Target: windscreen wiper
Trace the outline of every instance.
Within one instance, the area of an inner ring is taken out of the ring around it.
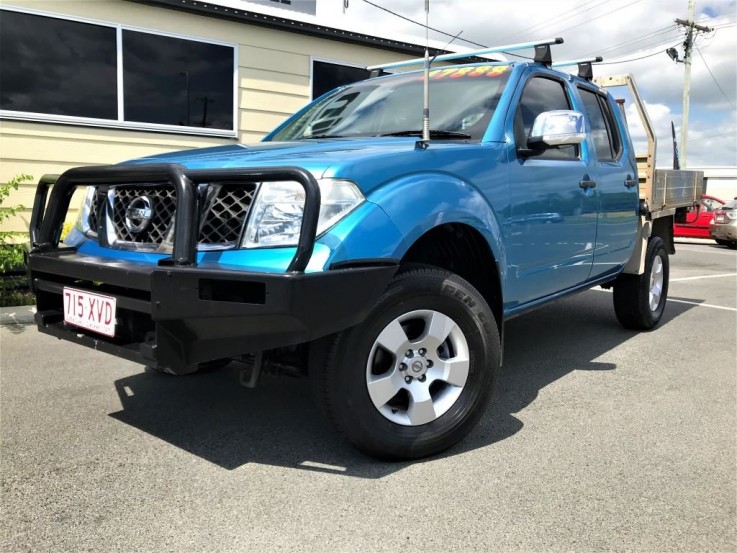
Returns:
[[[337,138],[344,138],[347,136],[341,135],[320,134],[322,135],[319,135],[302,136],[301,139],[318,139]]]
[[[454,138],[465,139],[472,138],[470,134],[452,131],[442,130],[430,130],[429,132],[431,137],[440,138]],[[398,131],[380,134],[379,136],[422,136],[422,130],[406,130],[402,131]]]

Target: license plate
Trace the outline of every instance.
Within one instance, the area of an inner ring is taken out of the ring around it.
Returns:
[[[715,222],[720,223],[721,223],[725,222],[726,218],[724,214],[716,214],[715,217]]]
[[[116,298],[65,287],[63,288],[64,322],[108,336],[114,337],[115,331]]]

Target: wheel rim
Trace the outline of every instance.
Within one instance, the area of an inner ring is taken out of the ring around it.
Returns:
[[[384,327],[375,340],[369,355],[366,367],[366,383],[370,399],[377,410],[390,421],[405,426],[417,426],[432,422],[449,410],[460,396],[466,384],[470,362],[468,344],[464,334],[455,321],[445,314],[432,310],[417,310],[399,316]]]
[[[656,256],[654,259],[650,276],[649,297],[649,307],[652,312],[656,311],[659,305],[662,296],[664,280],[664,267],[663,262],[660,256]]]

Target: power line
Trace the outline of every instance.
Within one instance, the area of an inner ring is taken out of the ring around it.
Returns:
[[[404,20],[448,37],[453,38],[458,36],[433,27],[427,26],[425,24],[400,14],[378,4],[374,3],[369,0],[363,0],[363,2],[383,11]],[[487,48],[487,46],[479,43],[462,38],[458,38],[458,40],[483,48]]]
[[[544,22],[535,24],[519,32],[514,34],[518,36],[523,36],[529,33],[539,32],[546,28],[560,23],[571,18],[596,8],[606,3],[609,0],[602,0],[602,1],[591,6],[579,9],[586,5],[585,3],[570,9]],[[571,14],[566,17],[562,17],[568,14]]]
[[[561,34],[566,31],[576,28],[589,23],[600,18],[613,13],[624,9],[634,4],[641,2],[643,0],[635,0],[621,7],[602,14],[596,17],[587,20],[570,27],[557,31],[557,34]]]
[[[712,79],[717,87],[724,97],[725,99],[732,108],[732,109],[737,110],[736,106],[726,94],[719,84],[702,54],[698,46],[696,49]]]
[[[637,61],[655,56],[660,54],[666,52],[666,50],[658,50],[658,51],[641,57],[624,60],[608,62],[601,62],[596,65],[608,65],[626,63],[630,62]],[[674,47],[681,43],[675,43],[670,47]]]
[[[395,12],[385,7],[370,1],[371,0],[363,0],[363,2],[383,11],[409,22],[451,38],[456,38],[461,41],[483,48],[487,48],[489,46],[461,38],[456,35],[425,25],[425,24]],[[508,52],[501,52],[505,54],[524,59],[532,59],[532,58]]]
[[[610,46],[601,50],[596,51],[596,55],[602,55],[620,50],[627,49],[638,43],[645,43],[636,47],[635,52],[644,50],[649,47],[654,47],[662,43],[665,36],[670,34],[677,30],[676,24],[673,24],[637,38],[616,44]],[[631,51],[620,54],[616,56],[623,56],[628,55],[633,52]],[[675,36],[671,39],[676,40]],[[652,40],[657,38],[657,41]],[[609,54],[613,56],[614,54]]]

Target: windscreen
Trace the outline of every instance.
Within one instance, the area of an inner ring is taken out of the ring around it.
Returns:
[[[422,131],[424,72],[404,74],[367,80],[337,90],[312,104],[307,111],[295,117],[269,140],[284,141],[321,138],[399,135]],[[510,72],[509,65],[474,65],[433,70],[430,74],[430,128],[439,137],[443,133],[457,133],[456,138],[481,139],[496,107]]]

